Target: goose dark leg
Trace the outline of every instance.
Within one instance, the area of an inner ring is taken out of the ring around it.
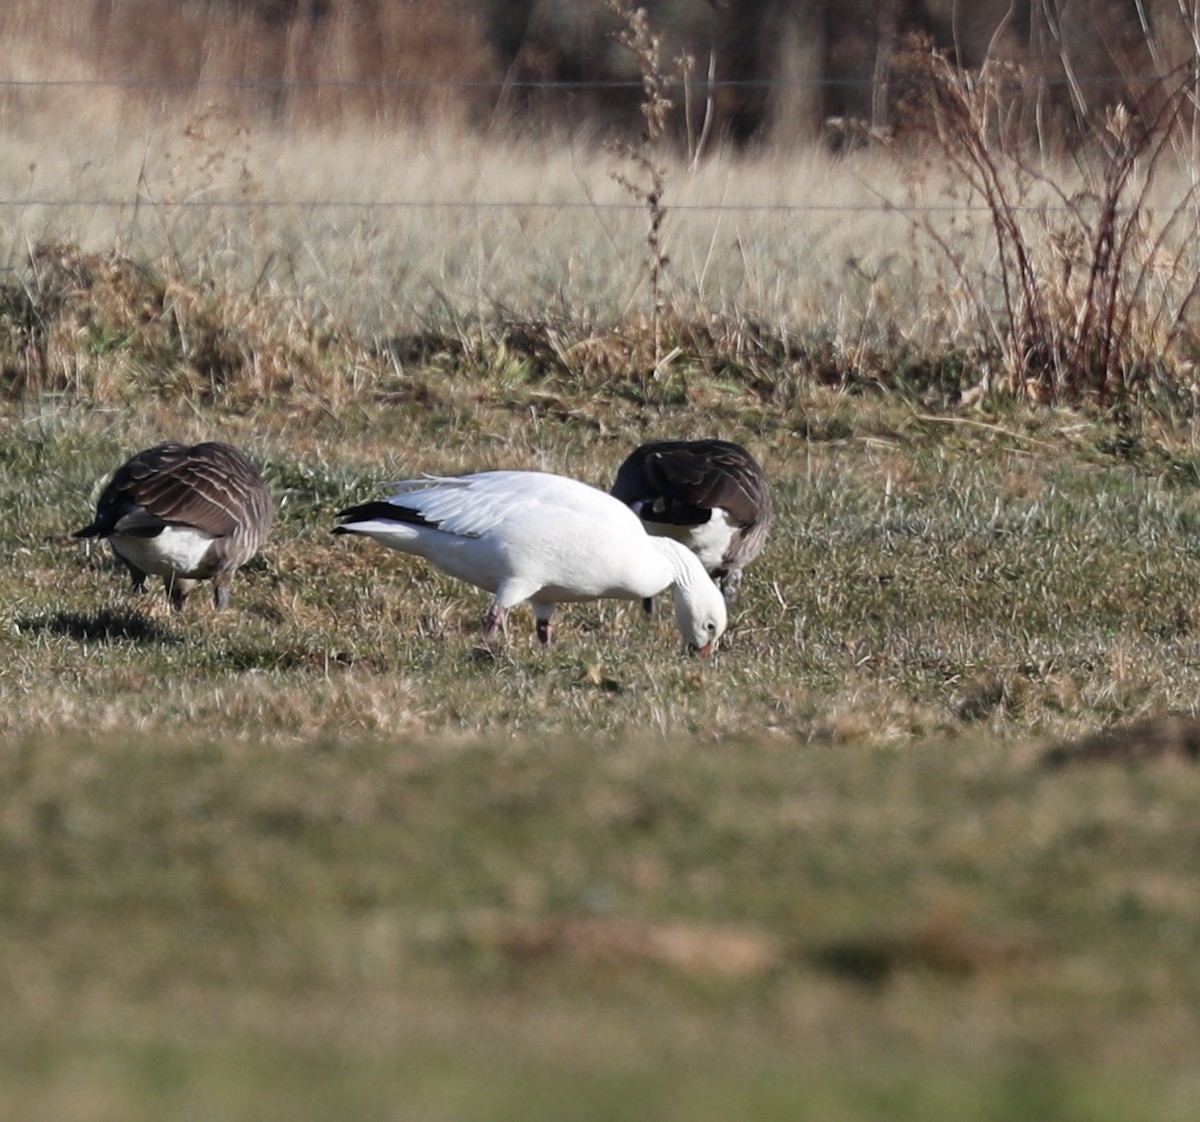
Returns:
[[[125,566],[131,578],[131,592],[138,594],[145,592],[148,574],[140,569],[109,544],[113,556]]]
[[[220,574],[214,579],[213,596],[215,610],[222,610],[228,607],[230,600],[230,594],[231,574]]]
[[[551,620],[555,605],[551,603],[540,602],[535,600],[531,604],[535,618],[537,638],[542,647],[548,648],[552,645],[553,631]]]
[[[163,578],[172,610],[176,612],[182,612],[187,597],[196,581],[188,579],[168,576]]]
[[[652,616],[654,606],[652,598],[645,598],[642,602],[643,611],[646,616]]]
[[[130,563],[125,562],[130,574],[131,580],[131,592],[138,594],[146,592],[147,574]]]

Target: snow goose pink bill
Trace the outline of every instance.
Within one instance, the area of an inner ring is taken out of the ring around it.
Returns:
[[[677,626],[689,646],[706,658],[713,650],[727,623],[725,599],[694,554],[674,540],[648,536],[636,515],[619,500],[587,484],[554,474],[523,471],[492,471],[449,478],[431,476],[397,483],[392,497],[343,510],[334,533],[361,534],[395,550],[422,557],[441,571],[495,594],[482,633],[488,645],[503,628],[508,611],[524,601],[531,602],[539,640],[545,645],[551,642],[551,617],[557,603],[612,599],[640,600],[672,588]]]

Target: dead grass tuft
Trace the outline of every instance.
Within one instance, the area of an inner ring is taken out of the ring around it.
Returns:
[[[160,272],[119,252],[87,253],[69,242],[37,245],[30,257],[30,282],[8,287],[0,301],[8,345],[0,359],[0,374],[9,397],[34,399],[43,395],[69,393],[102,404],[116,404],[149,394],[236,406],[314,391],[339,396],[344,387],[322,373],[332,342],[311,323],[296,318],[289,307],[280,308],[254,294],[225,292],[213,281],[191,282],[168,270]]]
[[[557,916],[539,920],[519,919],[496,913],[477,913],[466,918],[466,938],[482,951],[501,954],[521,963],[560,956],[589,969],[646,965],[659,966],[701,977],[741,979],[757,977],[779,968],[785,959],[780,941],[764,931],[746,927],[653,922],[580,916]]]

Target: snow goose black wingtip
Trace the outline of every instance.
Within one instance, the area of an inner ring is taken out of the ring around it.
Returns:
[[[639,445],[620,466],[611,493],[635,511],[649,533],[674,538],[694,550],[731,605],[736,598],[744,568],[759,555],[765,543],[773,515],[771,492],[762,468],[749,451],[737,443],[718,439],[658,440]]]
[[[340,520],[340,524],[332,528],[331,533],[336,534],[362,533],[360,526],[366,523],[393,522],[407,522],[412,524],[434,526],[435,524],[426,519],[418,512],[385,500],[376,500],[357,505],[338,512],[335,517]]]
[[[547,472],[493,471],[443,479],[433,477],[396,484],[391,498],[344,510],[337,531],[364,535],[392,549],[422,557],[443,572],[494,593],[484,628],[485,645],[503,631],[508,610],[525,601],[532,603],[539,640],[546,646],[551,642],[551,616],[557,604],[602,599],[641,599],[671,587],[674,595],[677,627],[691,648],[711,653],[728,620],[723,597],[696,558],[678,543],[650,537],[630,510],[611,496],[587,484]]]
[[[247,456],[229,444],[213,441],[188,446],[171,440],[139,452],[119,467],[99,497],[94,521],[73,534],[76,538],[104,538],[130,572],[135,591],[143,589],[149,574],[161,576],[173,608],[180,611],[196,580],[213,579],[215,607],[226,608],[233,574],[256,553],[272,526],[274,510],[270,492]]]

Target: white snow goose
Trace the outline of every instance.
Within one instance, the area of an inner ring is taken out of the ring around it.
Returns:
[[[162,577],[173,609],[180,611],[196,580],[213,579],[215,607],[226,608],[233,574],[255,554],[273,523],[273,502],[261,476],[242,452],[225,443],[209,442],[188,446],[170,441],[139,452],[117,470],[99,498],[94,522],[74,533],[77,538],[104,538],[129,569],[135,592],[144,589],[148,573]]]
[[[721,594],[694,555],[674,541],[650,537],[627,506],[592,486],[556,474],[522,471],[491,471],[455,477],[428,477],[396,483],[392,497],[343,510],[334,533],[362,534],[390,548],[422,557],[443,572],[495,594],[482,632],[486,645],[503,629],[508,611],[525,600],[531,601],[539,640],[545,646],[551,642],[551,616],[557,603],[606,599],[642,599],[672,588],[677,626],[687,643],[704,657],[711,653],[726,625],[726,607]]]
[[[650,534],[667,536],[683,543],[697,555],[707,572],[716,580],[730,606],[736,599],[744,567],[759,554],[765,543],[772,516],[771,493],[761,466],[743,446],[724,440],[706,439],[683,441],[658,440],[642,444],[631,453],[618,470],[611,494],[629,506],[640,518]]]

